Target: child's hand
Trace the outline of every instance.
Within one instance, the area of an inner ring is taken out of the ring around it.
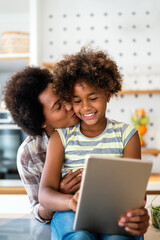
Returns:
[[[121,217],[118,223],[118,224],[120,227],[124,227],[126,231],[132,234],[133,235],[142,235],[146,232],[149,225],[149,217],[147,209],[144,208],[144,204],[145,206],[144,202],[142,207],[141,207],[127,212],[126,216]]]
[[[78,201],[79,197],[79,191],[77,192],[76,193],[69,201],[69,203],[71,210],[76,211]]]
[[[71,171],[63,177],[60,183],[60,192],[63,193],[68,194],[72,194],[79,190],[80,186],[81,178],[82,178],[82,174],[81,174],[83,170],[84,169],[79,169],[74,172]]]

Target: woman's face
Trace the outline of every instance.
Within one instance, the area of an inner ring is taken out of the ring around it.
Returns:
[[[47,88],[39,94],[38,98],[40,102],[43,106],[43,111],[45,118],[45,122],[42,127],[43,127],[47,134],[50,136],[54,129],[56,128],[60,128],[72,126],[76,125],[79,121],[79,120],[76,115],[75,115],[71,105],[67,104],[66,105],[61,103],[61,102],[53,92],[53,85],[50,83],[49,83]]]

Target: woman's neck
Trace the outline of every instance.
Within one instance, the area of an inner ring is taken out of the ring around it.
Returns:
[[[45,130],[44,130],[47,136],[50,137],[55,129],[54,128],[50,129],[52,128],[47,128],[46,126]]]

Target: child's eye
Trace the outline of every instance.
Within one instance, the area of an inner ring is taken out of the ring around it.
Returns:
[[[80,100],[74,100],[73,103],[76,104],[80,103],[82,101]]]
[[[97,97],[93,98],[90,98],[91,101],[93,101],[97,100]]]

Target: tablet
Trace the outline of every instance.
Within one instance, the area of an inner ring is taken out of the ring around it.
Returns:
[[[96,156],[89,155],[86,159],[81,185],[79,199],[75,216],[74,226],[74,230],[79,230],[83,229],[94,233],[117,234],[122,235],[120,234],[126,235],[130,234],[126,232],[123,227],[118,227],[118,221],[121,216],[124,216],[127,210],[130,210],[141,206],[145,196],[145,193],[152,166],[152,162],[140,160],[141,159],[120,158],[104,157]]]

